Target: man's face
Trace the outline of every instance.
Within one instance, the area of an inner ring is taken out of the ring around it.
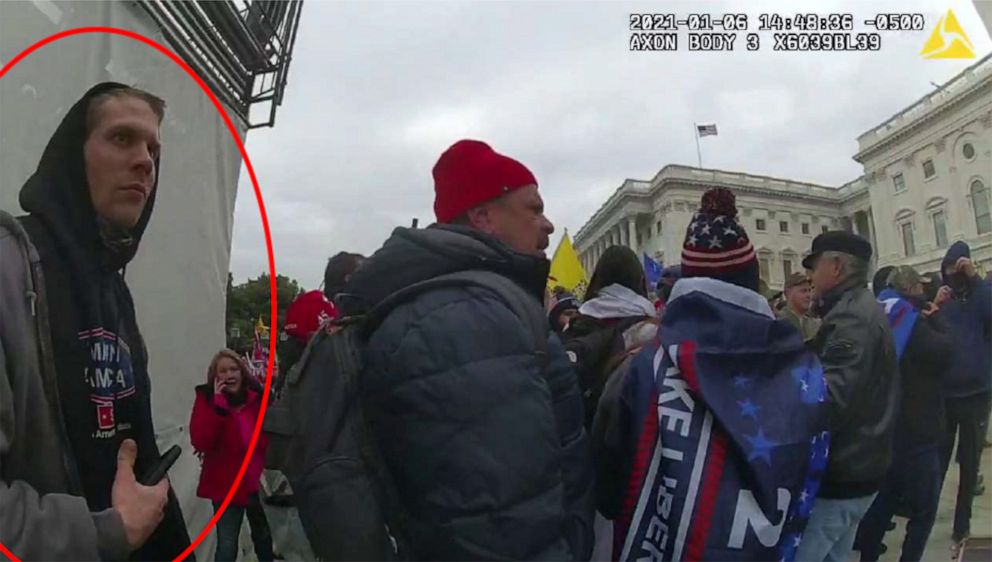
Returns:
[[[924,287],[922,282],[917,282],[912,285],[908,290],[906,294],[910,296],[919,297],[924,297]]]
[[[554,231],[554,225],[544,216],[544,204],[536,185],[530,185],[513,191],[499,199],[469,211],[469,219],[472,226],[499,239],[518,252],[543,257],[549,244],[549,237]]]
[[[97,214],[115,226],[131,228],[137,224],[154,188],[157,171],[154,164],[160,150],[159,123],[158,117],[146,102],[133,96],[120,96],[109,99],[96,108],[96,118],[95,123],[84,144],[84,154],[86,173],[91,199]]]
[[[806,282],[792,287],[786,290],[785,294],[788,305],[791,309],[805,313],[809,311],[811,304],[811,288],[810,283]]]
[[[810,279],[817,295],[821,297],[827,292],[839,285],[842,280],[842,266],[839,258],[820,255],[816,259],[810,272]]]
[[[961,291],[967,283],[967,277],[961,272],[959,270],[956,263],[952,263],[943,270],[947,277],[949,286],[955,289]]]

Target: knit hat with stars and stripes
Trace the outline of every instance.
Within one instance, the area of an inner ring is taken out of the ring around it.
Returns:
[[[755,252],[746,232],[737,219],[734,193],[725,188],[713,188],[703,194],[699,210],[694,215],[692,221],[688,226],[682,252],[681,265],[683,277],[705,277],[717,279],[756,291],[759,285],[759,270]]]

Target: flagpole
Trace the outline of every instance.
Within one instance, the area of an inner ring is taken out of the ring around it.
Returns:
[[[697,156],[698,164],[699,168],[702,168],[701,159],[701,155],[699,139],[699,133],[698,126],[694,121],[693,125],[695,136],[696,143],[697,147]]]

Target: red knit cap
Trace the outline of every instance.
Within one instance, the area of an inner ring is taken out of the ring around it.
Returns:
[[[433,169],[435,188],[435,202],[434,206],[437,222],[448,223],[481,204],[495,199],[516,189],[538,183],[532,173],[520,162],[496,152],[487,144],[474,140],[461,140],[449,147],[441,156]]]

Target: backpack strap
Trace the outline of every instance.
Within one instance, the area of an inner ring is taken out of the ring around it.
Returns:
[[[393,309],[423,293],[441,288],[475,286],[491,290],[497,294],[517,317],[523,322],[532,341],[533,348],[543,369],[547,363],[547,349],[548,325],[543,310],[538,301],[516,283],[504,275],[484,270],[468,270],[443,275],[411,285],[392,294],[371,310],[365,317],[364,335],[369,336]]]

